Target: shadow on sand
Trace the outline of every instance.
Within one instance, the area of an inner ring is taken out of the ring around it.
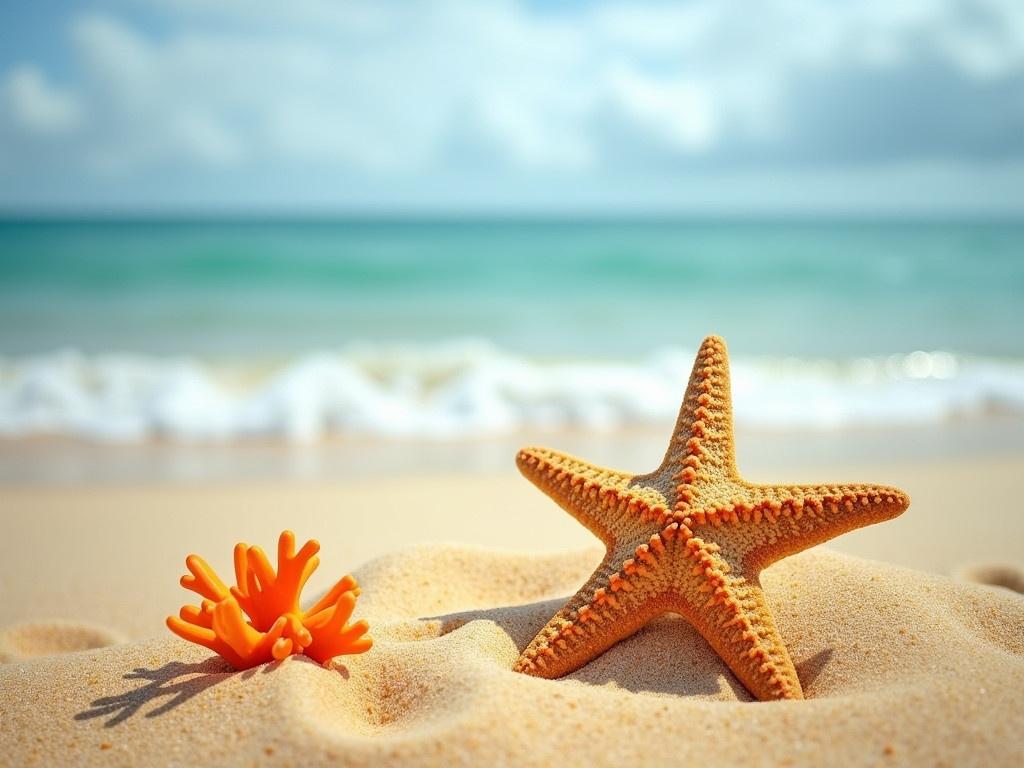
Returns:
[[[104,727],[116,726],[139,712],[147,703],[166,698],[161,704],[145,714],[146,717],[157,717],[179,706],[204,691],[238,673],[217,656],[198,663],[170,662],[156,669],[138,668],[124,675],[124,679],[147,681],[143,685],[134,687],[120,694],[99,698],[92,702],[88,709],[75,715],[74,719],[79,721],[108,717]],[[255,669],[240,674],[255,673]]]
[[[681,617],[667,615],[651,622],[633,636],[622,641],[580,669],[561,679],[603,686],[610,685],[634,692],[658,693],[686,697],[717,698],[729,691],[739,701],[753,701],[751,695],[693,627]],[[564,598],[535,603],[467,611],[423,618],[441,623],[440,635],[448,634],[474,621],[486,621],[495,623],[522,651],[551,616],[565,604]],[[798,674],[805,692],[812,689],[814,682],[831,658],[833,651],[829,647],[797,664]]]
[[[825,667],[829,663],[834,652],[832,648],[825,648],[814,655],[802,661],[795,664],[799,679],[805,694],[808,698],[815,681]]]

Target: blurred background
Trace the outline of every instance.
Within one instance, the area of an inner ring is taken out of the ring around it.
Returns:
[[[741,461],[761,467],[1021,453],[1024,434],[1024,5],[1014,0],[947,2],[687,2],[289,3],[108,0],[2,4],[0,20],[0,482],[32,485],[373,476],[387,472],[511,471],[517,445],[542,441],[639,472],[660,459],[700,339],[715,332],[730,342]]]

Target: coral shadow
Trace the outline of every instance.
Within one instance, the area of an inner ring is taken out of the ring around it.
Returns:
[[[137,668],[123,677],[127,680],[144,680],[148,683],[116,695],[103,697],[91,702],[89,708],[75,715],[74,719],[79,721],[110,716],[104,725],[109,728],[119,724],[136,714],[148,703],[164,697],[170,698],[144,715],[147,717],[157,717],[181,705],[202,692],[237,673],[220,658],[212,657],[202,662],[190,664],[179,662],[170,662],[156,669]]]

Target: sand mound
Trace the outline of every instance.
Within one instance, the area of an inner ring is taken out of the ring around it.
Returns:
[[[798,669],[808,701],[757,703],[687,623],[672,616],[660,619],[568,678],[551,682],[510,672],[519,651],[601,559],[598,550],[554,556],[519,556],[453,547],[423,547],[372,562],[357,573],[364,591],[357,614],[371,620],[374,650],[325,670],[302,657],[236,674],[206,651],[170,637],[116,647],[24,660],[0,666],[0,687],[19,694],[0,703],[0,753],[17,764],[103,763],[206,764],[322,764],[378,765],[392,760],[414,765],[460,764],[653,764],[739,760],[756,765],[803,764],[1019,764],[1024,757],[1024,597],[818,550],[787,559],[763,573],[765,591]]]
[[[0,630],[0,662],[7,662],[41,656],[45,656],[107,647],[125,641],[120,634],[102,627],[80,622],[51,621],[47,622],[25,622]]]
[[[1024,568],[1008,564],[977,564],[961,567],[954,572],[954,577],[963,581],[1008,589],[1014,592],[1024,594]]]

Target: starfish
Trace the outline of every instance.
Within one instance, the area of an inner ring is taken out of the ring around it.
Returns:
[[[661,614],[672,612],[690,621],[755,698],[764,700],[804,698],[797,672],[767,606],[759,579],[760,571],[776,561],[854,529],[898,516],[910,505],[907,495],[898,489],[875,485],[762,485],[745,482],[736,470],[728,360],[724,340],[710,336],[701,344],[669,447],[658,470],[637,476],[601,468],[547,448],[521,449],[516,463],[523,474],[603,541],[608,550],[600,566],[573,598],[542,628],[516,661],[515,671],[553,679],[578,669]]]

